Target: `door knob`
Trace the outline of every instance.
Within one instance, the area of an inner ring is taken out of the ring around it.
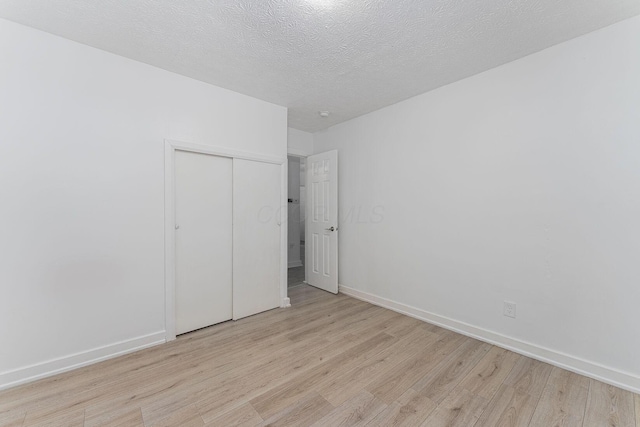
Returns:
[[[178,224],[177,225],[176,223],[175,228],[177,231],[180,227],[180,225]]]
[[[333,226],[324,230],[329,231],[331,231],[332,232],[337,230],[337,227],[333,227]]]

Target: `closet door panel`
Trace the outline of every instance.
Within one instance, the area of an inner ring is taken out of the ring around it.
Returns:
[[[237,319],[275,308],[280,306],[280,260],[281,240],[279,223],[281,195],[281,165],[246,160],[234,159],[233,164],[233,318]]]
[[[232,159],[204,154],[181,151],[175,151],[175,183],[176,223],[175,227],[176,333],[180,334],[228,320],[232,319]]]

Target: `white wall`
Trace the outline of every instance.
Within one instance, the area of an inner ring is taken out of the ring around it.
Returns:
[[[314,154],[313,147],[313,133],[306,132],[291,128],[288,128],[288,153],[293,155],[305,157]]]
[[[287,148],[286,109],[161,70],[0,19],[0,219],[3,226],[0,239],[0,344],[0,386],[86,361],[164,340],[164,138],[221,146],[284,158]]]
[[[293,200],[288,205],[288,264],[290,268],[302,266],[300,246],[300,220],[301,216],[300,193],[300,158],[288,156],[288,199]]]
[[[637,17],[315,134],[315,152],[340,149],[340,281],[346,291],[458,329],[637,391],[640,387],[640,144],[640,17]],[[503,300],[517,302],[517,320],[502,316]]]

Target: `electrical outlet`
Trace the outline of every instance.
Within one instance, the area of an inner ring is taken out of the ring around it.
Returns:
[[[512,318],[516,318],[516,304],[517,303],[513,302],[504,301],[504,307],[503,312],[504,316],[510,317]]]

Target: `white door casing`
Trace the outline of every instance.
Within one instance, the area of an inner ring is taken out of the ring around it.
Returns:
[[[306,276],[308,284],[333,293],[338,294],[338,238],[339,234],[338,225],[338,154],[337,150],[326,152],[307,157],[307,178],[306,182],[307,196],[306,241]]]
[[[175,242],[175,264],[176,284],[175,288],[176,334],[181,334],[232,319],[232,159],[205,154],[182,151],[177,151],[175,155],[175,205],[176,209]]]

